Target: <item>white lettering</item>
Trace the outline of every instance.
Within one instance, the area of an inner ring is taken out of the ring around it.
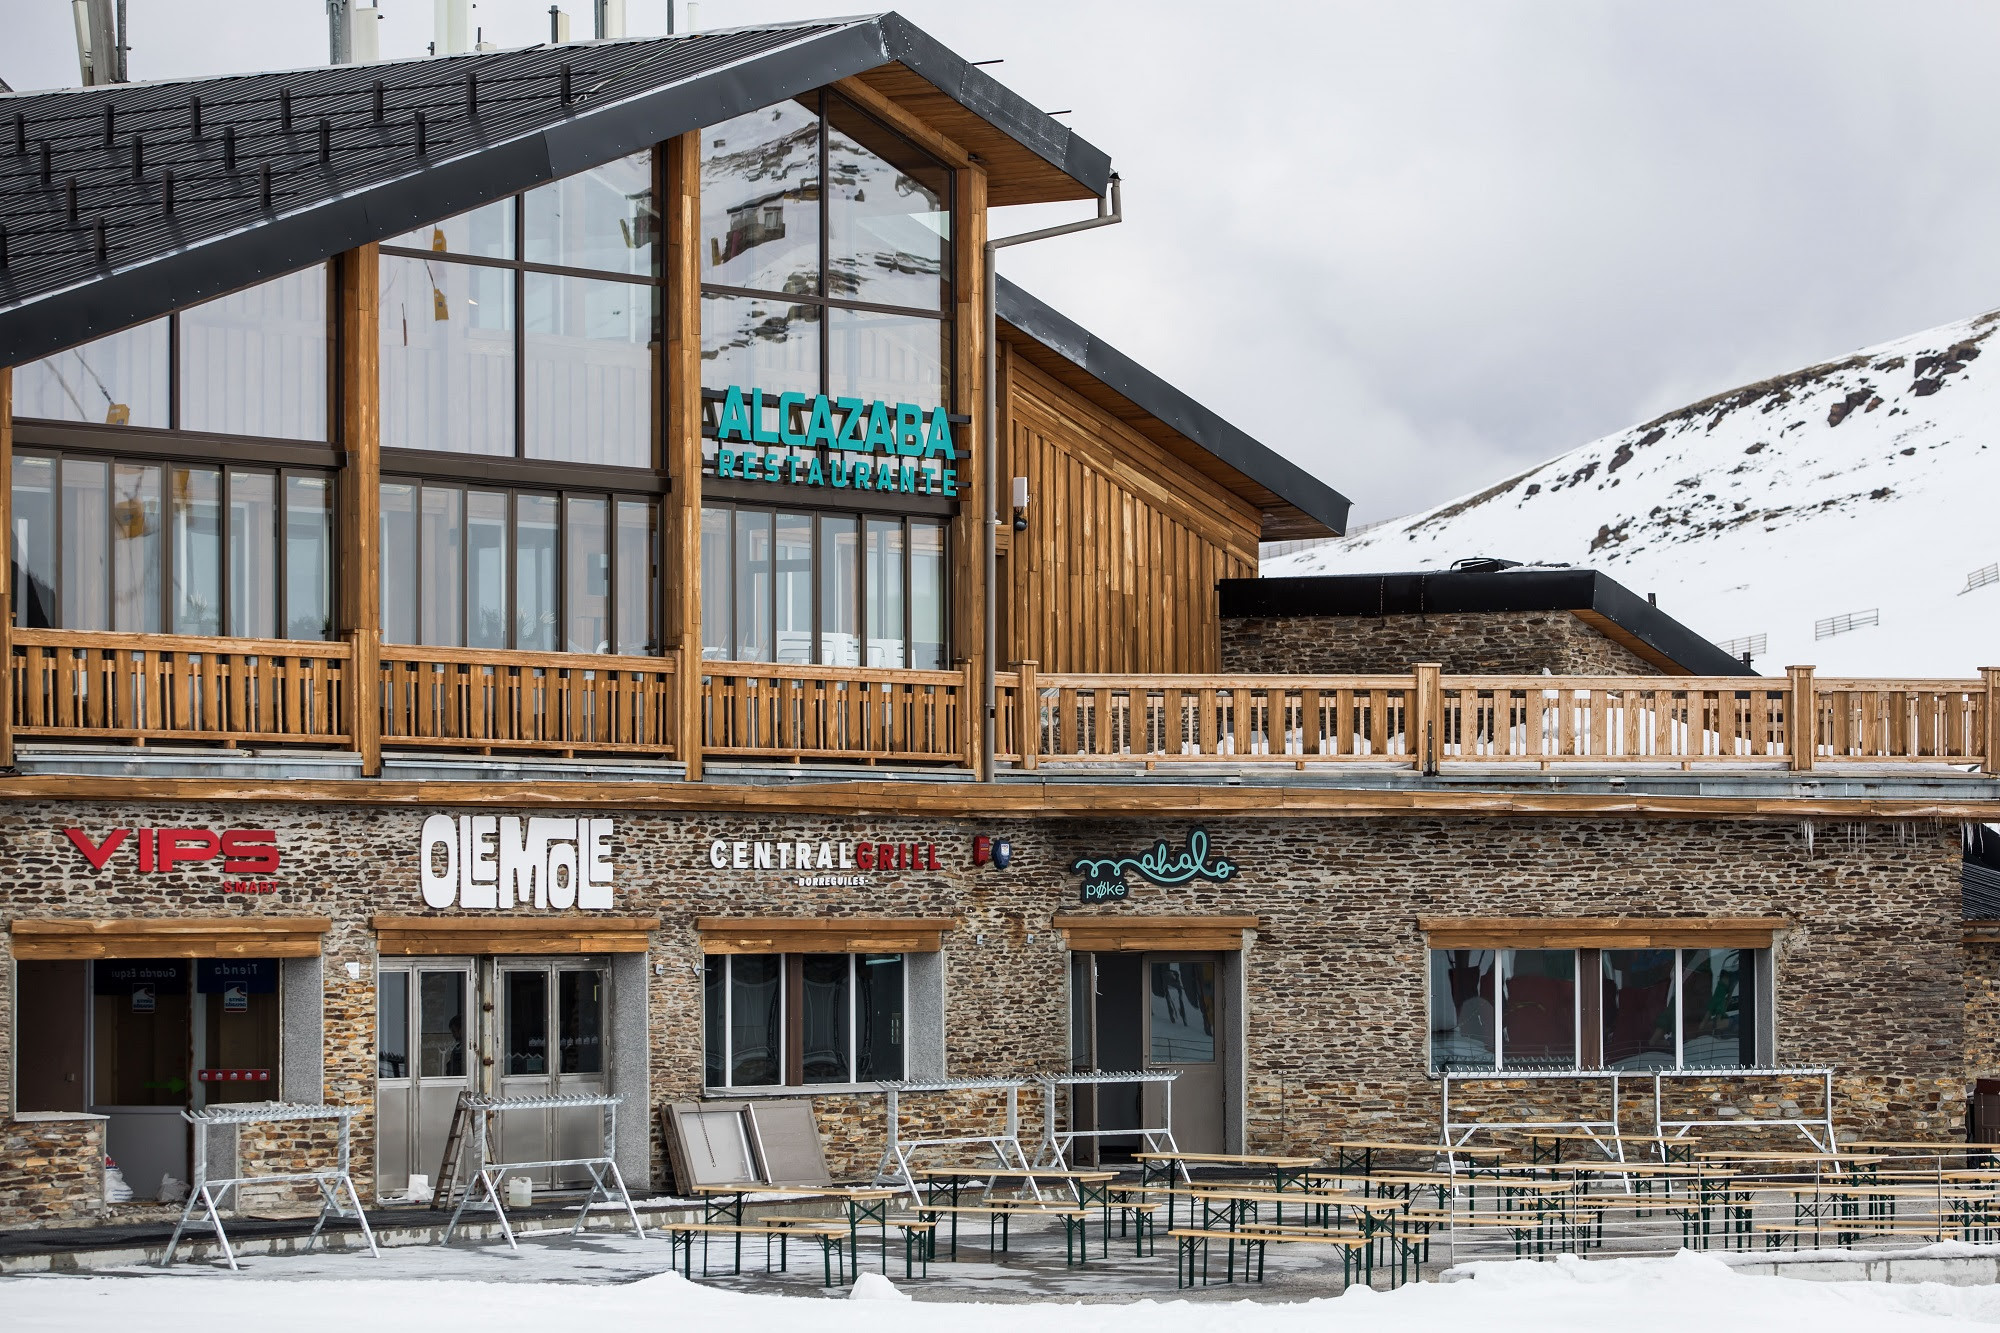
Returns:
[[[839,867],[843,869],[855,868],[854,849],[854,844],[842,841],[839,845]]]
[[[709,856],[711,867],[717,869],[728,868],[727,843],[722,840],[713,840],[710,845]]]
[[[760,841],[755,843],[753,849],[754,855],[753,868],[761,870],[767,870],[772,868],[772,843]]]
[[[779,842],[777,848],[780,869],[789,869],[791,865],[791,844],[787,842]]]
[[[749,842],[739,840],[732,843],[732,868],[739,869],[749,869]]]
[[[584,879],[578,894],[578,907],[590,910],[607,910],[613,906],[612,885],[614,869],[611,861],[609,844],[613,831],[613,821],[607,818],[593,818],[579,821],[580,830],[585,830],[587,853],[584,858]]]
[[[524,839],[523,819],[516,816],[500,817],[498,824],[498,879],[497,892],[498,906],[508,908],[531,901],[541,867],[541,856],[530,854]]]
[[[549,906],[558,909],[566,909],[575,905],[577,894],[578,864],[577,847],[572,841],[551,842],[548,850],[547,871]],[[569,826],[573,834],[574,821],[564,820]]]
[[[822,841],[819,845],[816,868],[825,869],[831,869],[835,865],[832,853],[832,842]]]
[[[476,815],[460,818],[467,831],[467,851],[464,857],[460,899],[461,906],[471,909],[497,907],[497,867],[493,853],[498,824],[497,817]]]
[[[435,909],[448,908],[456,901],[458,887],[458,849],[455,822],[450,816],[434,815],[425,818],[420,836],[419,873],[423,900],[427,906]],[[444,851],[444,862],[441,872],[436,866],[433,853],[441,845]]]
[[[800,841],[795,844],[794,863],[798,869],[805,869],[811,864],[812,850],[812,844],[805,841]]]
[[[567,818],[531,817],[528,822],[527,856],[537,868],[533,906],[543,909],[553,905],[555,890],[552,880],[552,867],[555,850],[566,840],[574,836],[575,821]],[[574,871],[574,848],[571,848],[571,867]]]

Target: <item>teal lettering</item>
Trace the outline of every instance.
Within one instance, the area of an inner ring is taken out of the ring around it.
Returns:
[[[823,394],[813,397],[811,413],[805,437],[805,444],[809,447],[833,447],[835,443],[835,430],[827,397]]]
[[[878,401],[869,407],[868,429],[863,451],[872,453],[878,450],[884,454],[893,454],[895,450],[895,441],[886,404]]]
[[[956,470],[947,467],[943,472],[943,493],[948,497],[956,497],[958,493]]]
[[[933,457],[956,458],[955,449],[948,415],[942,405],[933,410],[923,448],[923,456],[927,458]]]
[[[875,480],[875,489],[879,491],[893,491],[897,490],[896,465],[885,461],[879,464]]]
[[[734,451],[719,448],[717,452],[716,465],[716,473],[718,477],[726,478],[731,476],[733,463],[736,456]]]
[[[905,456],[921,456],[923,452],[922,434],[923,414],[918,406],[907,403],[898,403],[896,407],[896,452]]]
[[[927,467],[920,467],[917,471],[918,494],[929,494],[933,492],[934,486],[934,473]]]
[[[752,442],[766,444],[776,444],[782,442],[777,434],[767,432],[764,427],[764,402],[759,388],[753,386],[751,393],[751,410]]]
[[[852,466],[852,484],[855,489],[873,489],[874,471],[871,463],[857,460]]]
[[[844,414],[841,426],[833,444],[835,448],[857,452],[865,451],[866,447],[862,438],[862,429],[864,422],[864,401],[858,398],[841,397],[836,400],[837,409]]]
[[[748,414],[741,387],[731,385],[727,390],[721,408],[717,438],[722,441],[740,441],[747,442],[751,439]]]
[[[900,491],[904,493],[915,493],[915,477],[918,470],[906,465],[900,468]]]
[[[815,455],[808,462],[808,472],[805,480],[807,485],[816,486],[824,486],[825,478],[819,458]]]
[[[740,455],[740,475],[742,479],[749,481],[762,480],[760,466],[762,455],[746,451]]]
[[[805,434],[793,429],[793,404],[803,405],[806,401],[805,395],[796,393],[787,393],[780,395],[778,402],[778,428],[781,442],[787,445],[803,445],[806,441]]]
[[[849,484],[850,465],[836,457],[829,459],[828,464],[830,470],[832,485],[836,488],[847,488]]]

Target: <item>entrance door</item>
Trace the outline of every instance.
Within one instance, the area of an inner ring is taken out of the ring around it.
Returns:
[[[505,1097],[537,1097],[603,1094],[607,1089],[606,1044],[609,968],[601,959],[530,959],[501,961],[498,966],[498,1095]],[[602,1150],[601,1107],[575,1110],[510,1112],[499,1117],[497,1153],[504,1161],[559,1160],[598,1155]],[[588,1185],[590,1176],[579,1166],[529,1174],[538,1185],[564,1187]]]
[[[1071,957],[1071,1064],[1077,1072],[1179,1070],[1181,1076],[1172,1084],[1170,1125],[1179,1148],[1192,1152],[1220,1152],[1226,1150],[1225,1082],[1223,1076],[1227,1024],[1217,1002],[1218,957],[1212,954],[1077,953]],[[1108,1084],[1072,1089],[1069,1122],[1077,1129],[1108,1131],[1160,1125],[1166,1117],[1166,1092],[1157,1084]],[[1122,1160],[1145,1146],[1137,1134],[1079,1141],[1076,1154],[1080,1161]]]
[[[458,1095],[472,1088],[471,960],[444,958],[382,967],[378,972],[378,1193],[386,1198],[406,1192],[411,1174],[422,1174],[435,1186]]]
[[[1178,1146],[1185,1152],[1225,1152],[1224,1080],[1222,1073],[1223,1026],[1217,1000],[1217,958],[1211,954],[1149,954],[1144,956],[1146,1070],[1176,1069],[1181,1073],[1171,1086],[1172,1128]],[[1158,1085],[1144,1085],[1149,1123],[1155,1123],[1165,1094]]]

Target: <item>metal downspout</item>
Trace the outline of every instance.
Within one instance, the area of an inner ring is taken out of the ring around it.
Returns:
[[[986,516],[983,541],[984,603],[982,694],[982,739],[979,781],[994,781],[997,707],[996,665],[997,645],[997,538],[1000,510],[998,501],[999,453],[997,442],[997,332],[996,253],[999,249],[1115,224],[1122,221],[1122,193],[1119,175],[1110,176],[1108,198],[1099,197],[1097,214],[1094,218],[990,240],[983,244],[983,307],[984,328],[981,441],[986,453],[983,475]]]

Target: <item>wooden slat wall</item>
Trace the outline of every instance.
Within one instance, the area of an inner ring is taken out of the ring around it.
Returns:
[[[1011,448],[1001,491],[1005,498],[1015,475],[1029,477],[1030,501],[1028,531],[1014,533],[1006,571],[1003,662],[1033,660],[1046,672],[1214,672],[1219,663],[1218,579],[1256,576],[1260,514],[1009,349],[1003,375],[1005,432]]]

